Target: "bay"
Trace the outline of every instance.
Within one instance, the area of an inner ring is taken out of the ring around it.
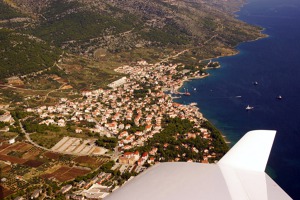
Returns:
[[[237,48],[240,53],[234,56],[215,59],[221,63],[221,68],[209,71],[210,75],[208,78],[186,82],[183,87],[188,88],[192,96],[185,96],[175,101],[187,104],[196,101],[203,115],[214,124],[227,138],[234,145],[245,133],[251,130],[263,129],[278,130],[267,167],[267,172],[293,199],[300,199],[300,101],[300,12],[300,1],[294,0],[249,0],[237,14],[239,19],[251,24],[261,26],[269,37],[255,41],[242,43]],[[245,109],[248,104],[255,108],[247,113]],[[282,100],[277,99],[278,95],[282,95]],[[259,85],[253,85],[256,80]]]

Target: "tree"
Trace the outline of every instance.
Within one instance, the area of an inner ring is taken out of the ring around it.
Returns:
[[[106,136],[102,136],[104,137],[99,137],[99,139],[95,141],[95,143],[98,147],[99,146],[109,149],[113,149],[112,150],[117,146],[118,142],[117,138],[110,137],[110,138]]]

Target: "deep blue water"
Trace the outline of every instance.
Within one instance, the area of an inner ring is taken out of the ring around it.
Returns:
[[[212,74],[208,78],[186,82],[184,87],[188,88],[192,95],[178,100],[182,103],[197,102],[201,112],[223,133],[232,144],[236,143],[247,131],[258,129],[268,129],[277,130],[277,133],[268,164],[267,171],[270,176],[294,199],[300,199],[300,0],[249,0],[247,4],[237,13],[240,19],[248,23],[261,26],[265,28],[264,33],[269,34],[268,38],[252,42],[242,43],[237,48],[241,53],[234,56],[216,59],[223,65],[220,69],[210,70],[209,73]],[[245,108],[248,104],[255,107],[252,111],[246,113]],[[282,100],[275,99],[279,95],[283,96]],[[259,83],[257,86],[252,85],[255,80]],[[242,98],[236,98],[236,96],[242,96]],[[193,90],[196,86],[197,90]]]

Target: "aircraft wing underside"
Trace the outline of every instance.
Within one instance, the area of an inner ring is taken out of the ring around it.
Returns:
[[[110,200],[180,200],[184,199],[193,200],[197,200],[201,199],[208,200],[215,200],[219,199],[226,200],[242,200],[246,199],[269,200],[285,200],[292,199],[264,172],[275,135],[275,131],[253,131],[246,134],[217,164],[183,163],[185,162],[169,163],[160,163],[150,168],[115,191],[105,199]]]

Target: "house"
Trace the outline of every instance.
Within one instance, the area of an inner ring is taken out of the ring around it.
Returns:
[[[145,132],[150,132],[152,128],[152,125],[150,124],[148,125],[146,125],[145,130]]]
[[[57,125],[58,123],[58,126],[62,127],[66,126],[65,120],[63,119],[59,119]]]
[[[67,199],[78,200],[85,200],[85,197],[81,195],[69,194],[65,195],[66,200]]]
[[[132,157],[128,159],[128,164],[130,165],[134,165],[136,161],[134,157]]]
[[[125,152],[124,155],[124,157],[129,158],[133,157],[134,155],[134,153],[130,152]]]
[[[134,141],[132,142],[130,143],[132,144],[124,146],[124,150],[128,150],[137,145],[137,143],[138,142]]]
[[[125,125],[124,124],[120,124],[118,128],[121,130],[125,128]]]
[[[129,124],[128,123],[125,127],[126,130],[132,127],[131,126],[130,124]]]
[[[119,159],[119,163],[122,164],[128,164],[128,158],[124,157],[125,156],[120,156]]]
[[[102,199],[106,197],[106,196],[110,194],[108,193],[103,191],[103,186],[99,184],[95,183],[97,184],[94,184],[87,190],[82,191],[82,193],[80,193],[88,199]]]
[[[113,82],[107,85],[110,86],[108,87],[114,88],[118,87],[126,83],[127,82],[127,78],[125,77],[124,77],[120,78],[120,79]]]
[[[87,183],[83,180],[82,180],[76,185],[80,188],[81,188]]]
[[[26,112],[33,112],[35,111],[31,108],[28,108],[27,107]]]
[[[117,122],[111,122],[113,123],[106,124],[107,128],[112,131],[116,131],[118,126]]]
[[[193,147],[192,150],[193,152],[198,153],[199,153],[199,150],[197,148]]]
[[[139,131],[135,132],[136,137],[137,136],[141,136],[145,134],[144,133],[140,131]]]
[[[120,133],[118,137],[118,139],[122,139],[123,137],[127,137],[128,136],[128,132],[126,131],[124,131]]]
[[[40,124],[46,124],[47,125],[52,124],[56,124],[56,123],[53,119],[50,119],[40,122]]]
[[[69,184],[61,188],[61,193],[64,194],[71,190],[72,189],[72,185]]]
[[[119,163],[122,164],[127,164],[132,165],[136,162],[134,158],[135,157],[129,157],[129,158],[124,156],[120,156],[119,159]]]
[[[30,198],[33,199],[37,199],[42,192],[42,189],[37,189],[35,190],[34,190]]]
[[[118,146],[121,147],[125,146],[124,145],[124,141],[122,140],[118,142]]]
[[[77,134],[82,133],[82,130],[77,128],[75,131],[75,133],[79,133]]]
[[[196,139],[196,135],[197,134],[188,132],[187,135],[188,140],[189,139],[193,138],[191,139]]]
[[[92,95],[92,91],[87,90],[83,90],[85,91],[82,91],[82,96],[83,96],[87,97]]]
[[[203,161],[202,159],[201,163],[206,163],[204,164],[210,163],[208,161],[208,157],[204,156],[203,157]]]
[[[142,155],[142,159],[145,160],[147,160],[149,156],[148,152],[144,152]]]
[[[153,149],[148,153],[153,156],[154,154],[155,156],[158,150],[158,148],[154,147],[155,148],[151,148]]]
[[[155,158],[154,157],[150,157],[148,161],[146,161],[150,164],[154,164],[155,162]]]
[[[15,121],[11,115],[9,114],[11,113],[5,113],[4,115],[0,116],[0,122],[4,122],[9,123],[12,125]]]
[[[13,200],[25,200],[25,198],[20,196],[18,197],[17,197]]]
[[[137,162],[139,166],[145,165],[144,164],[148,158],[148,156],[149,156],[147,152],[145,152],[141,155],[143,156],[137,161],[139,162]]]
[[[124,144],[127,144],[132,142],[135,138],[135,136],[134,135],[130,135],[127,137],[126,138],[124,141]]]
[[[156,126],[154,128],[155,131],[157,131],[161,130],[161,125],[156,124]]]
[[[139,165],[137,166],[142,166],[145,162],[145,160],[144,160],[141,158],[140,158],[137,163]]]
[[[133,156],[136,161],[140,158],[140,155],[138,151],[135,151]]]
[[[153,116],[151,115],[149,115],[146,117],[146,121],[150,122],[151,121]]]
[[[0,104],[0,109],[5,109],[9,108],[9,105],[7,104]]]
[[[9,140],[9,144],[14,144],[16,142],[15,138],[16,140],[17,136]]]

